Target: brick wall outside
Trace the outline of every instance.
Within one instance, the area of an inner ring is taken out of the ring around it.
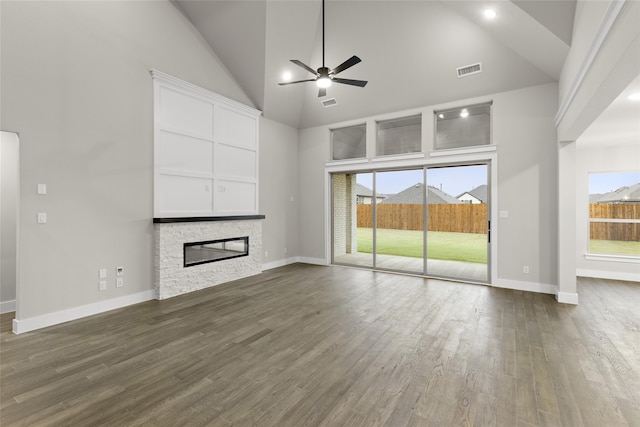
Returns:
[[[356,239],[357,225],[356,197],[355,190],[356,184],[355,175],[335,174],[332,179],[333,187],[333,244],[334,256],[342,255],[349,253],[357,252],[357,243]]]

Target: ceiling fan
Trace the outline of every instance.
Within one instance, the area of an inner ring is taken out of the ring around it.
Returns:
[[[315,75],[315,78],[288,82],[279,83],[279,85],[287,85],[305,82],[310,82],[315,81],[319,89],[318,97],[326,96],[326,90],[333,82],[355,86],[364,87],[368,81],[347,79],[336,77],[337,74],[361,62],[361,59],[354,55],[333,69],[329,69],[325,65],[325,0],[322,0],[322,66],[315,71],[309,66],[298,60],[289,60],[293,63]]]

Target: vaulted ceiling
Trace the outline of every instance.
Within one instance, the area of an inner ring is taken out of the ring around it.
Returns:
[[[365,88],[335,84],[328,89],[326,98],[318,98],[318,89],[312,82],[280,87],[283,72],[290,71],[294,80],[313,78],[310,73],[291,63],[289,59],[297,59],[316,69],[322,65],[321,0],[230,0],[173,0],[175,4],[193,24],[264,116],[297,128],[304,128],[485,95],[550,82],[557,81],[570,46],[576,0],[449,1],[355,0],[327,0],[325,10],[326,67],[333,68],[354,54],[363,61],[342,73],[341,78],[369,80]],[[482,73],[457,78],[456,68],[482,62]],[[487,20],[482,13],[489,6],[498,13],[495,19]],[[337,105],[325,109],[319,101],[335,97]]]

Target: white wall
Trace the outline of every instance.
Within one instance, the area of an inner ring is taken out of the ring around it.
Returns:
[[[556,133],[553,120],[557,107],[557,84],[547,84],[443,105],[425,107],[422,111],[427,119],[433,117],[433,110],[493,101],[493,140],[497,147],[498,165],[497,190],[499,209],[509,211],[509,218],[501,220],[492,227],[498,235],[498,277],[504,286],[520,286],[524,288],[550,290],[556,285],[557,265],[556,232],[557,188],[557,168]],[[342,123],[301,130],[300,135],[299,162],[301,191],[299,212],[300,230],[300,257],[325,260],[327,235],[326,224],[325,164],[329,159],[329,128],[348,125]],[[423,147],[433,147],[433,131],[423,131]],[[390,117],[366,117],[368,123]],[[530,267],[530,274],[522,273],[525,265]],[[431,163],[438,162],[436,157],[423,161]],[[428,129],[430,125],[423,120],[423,126]],[[411,110],[407,115],[417,113]]]
[[[326,255],[327,245],[327,231],[325,225],[325,208],[329,201],[327,193],[330,189],[325,187],[325,172],[324,165],[330,158],[330,135],[329,128],[334,126],[324,126],[299,130],[298,167],[301,172],[299,176],[298,208],[299,228],[299,256],[318,263],[327,263]]]
[[[640,144],[629,143],[616,145],[611,143],[605,143],[601,146],[581,146],[578,140],[576,162],[576,210],[577,214],[576,225],[576,264],[578,275],[582,276],[624,280],[631,280],[640,281],[640,263],[616,262],[601,259],[597,260],[590,260],[585,258],[588,246],[589,223],[588,218],[589,193],[588,188],[588,174],[595,172],[627,172],[640,170]]]
[[[263,222],[263,230],[262,242],[263,252],[262,256],[263,268],[268,269],[294,262],[298,252],[298,173],[297,148],[298,130],[266,118],[261,118],[260,123],[260,213],[266,216]]]
[[[17,227],[19,176],[19,143],[17,134],[6,132],[0,132],[0,263],[0,312],[12,311],[15,307],[17,263]]]
[[[20,280],[17,297],[17,320],[23,320],[77,307],[149,293],[153,286],[152,164],[153,102],[150,69],[154,68],[251,106],[248,99],[196,31],[173,5],[166,1],[138,2],[2,2],[1,28],[2,46],[1,106],[3,127],[21,134]],[[98,272],[100,268],[108,268],[107,291],[98,292]],[[115,269],[124,266],[124,288],[115,288]],[[36,223],[36,212],[48,212],[48,223],[43,226]],[[36,196],[36,183],[47,183],[47,196]]]
[[[558,118],[558,135],[560,141],[575,141],[599,115],[638,74],[638,65],[640,61],[640,26],[638,22],[640,14],[640,2],[633,0],[620,1],[616,0],[593,1],[589,0],[578,0],[576,9],[571,47],[559,79],[560,95],[560,106]]]
[[[500,94],[494,98],[493,111],[493,136],[498,148],[498,185],[499,211],[509,211],[509,219],[499,219],[498,278],[554,285],[557,280],[556,216],[557,204],[557,157],[556,132],[553,120],[557,107],[557,84],[548,84]],[[530,267],[530,274],[522,273],[525,265]]]

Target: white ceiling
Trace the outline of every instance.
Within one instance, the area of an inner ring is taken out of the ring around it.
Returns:
[[[628,97],[633,94],[640,94],[640,74],[624,91],[622,91],[619,95],[598,117],[577,140],[578,145],[582,147],[593,146],[605,146],[614,142],[616,145],[633,144],[640,144],[640,100],[632,100]]]
[[[326,0],[326,66],[333,68],[354,54],[363,61],[339,75],[344,78],[368,80],[366,88],[335,84],[328,89],[326,98],[317,98],[317,89],[312,82],[278,87],[283,71],[293,72],[293,80],[312,78],[311,74],[288,61],[296,58],[316,69],[322,65],[321,0],[230,0],[173,0],[193,24],[264,116],[297,128],[303,128],[448,102],[540,84],[557,81],[571,42],[575,0],[547,0],[529,1],[485,0],[479,1]],[[460,79],[456,77],[456,68],[482,61],[482,73]],[[495,20],[487,22],[482,13],[488,5],[499,13]],[[320,99],[337,98],[338,106],[323,108]]]

